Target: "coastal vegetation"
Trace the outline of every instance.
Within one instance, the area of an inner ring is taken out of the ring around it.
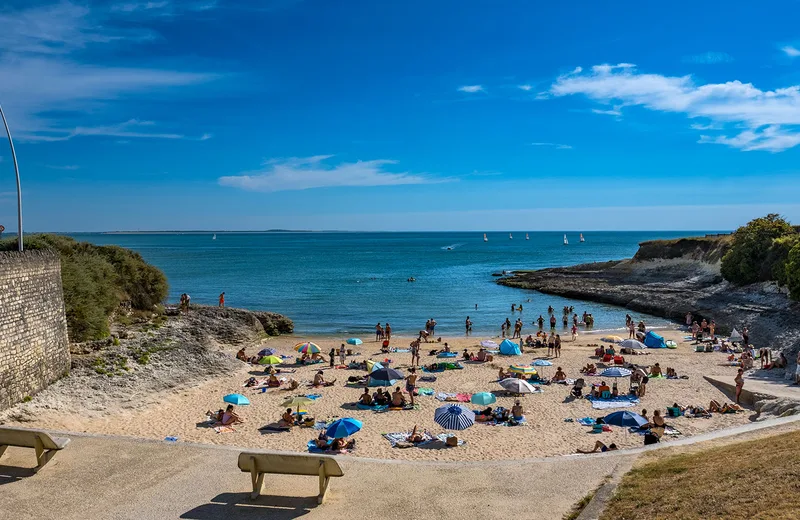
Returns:
[[[791,299],[800,300],[800,233],[788,222],[777,214],[770,214],[751,221],[734,232],[730,245],[721,262],[721,274],[728,281],[737,285],[746,285],[759,282],[775,281],[780,285],[788,287]]]
[[[51,250],[57,252],[61,258],[63,288],[69,337],[72,342],[80,342],[105,338],[110,334],[110,318],[121,308],[121,304],[129,305],[132,312],[152,313],[158,310],[158,305],[168,294],[167,278],[159,269],[147,263],[138,253],[116,246],[99,246],[84,242],[79,242],[69,237],[51,234],[39,234],[24,237],[26,248],[36,250]],[[14,251],[17,247],[16,239],[0,240],[0,251]]]
[[[793,432],[741,443],[708,449],[703,451],[670,456],[654,455],[656,459],[633,469],[624,477],[602,515],[603,519],[695,518],[700,519],[718,518],[727,520],[796,518],[800,505],[797,482],[800,465],[800,452],[795,448],[800,440],[800,432]]]

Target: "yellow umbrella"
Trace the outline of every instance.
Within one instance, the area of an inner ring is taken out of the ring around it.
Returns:
[[[300,406],[308,404],[313,402],[313,400],[303,396],[294,396],[296,397],[290,398],[283,402],[280,406],[290,408],[297,407],[298,415],[300,411]]]
[[[529,365],[525,366],[511,365],[509,369],[510,372],[518,374],[536,374],[537,372],[535,368]]]
[[[276,356],[272,355],[273,356],[267,356],[263,357],[259,360],[259,364],[266,365],[275,365],[280,364],[282,363],[282,359]]]

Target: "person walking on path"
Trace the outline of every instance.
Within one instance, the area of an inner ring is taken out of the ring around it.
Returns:
[[[220,308],[224,308],[225,306],[225,292],[222,292],[219,297],[219,306]]]
[[[743,374],[743,369],[738,369],[737,375],[734,380],[736,387],[736,403],[739,404],[740,402],[740,397],[743,387],[744,383]]]

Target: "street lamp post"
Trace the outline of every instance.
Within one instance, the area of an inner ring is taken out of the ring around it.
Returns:
[[[16,175],[17,197],[18,223],[18,249],[21,253],[23,250],[23,230],[22,207],[22,202],[20,178],[18,165],[11,133],[1,105],[0,106],[0,116],[2,118],[7,134]]]

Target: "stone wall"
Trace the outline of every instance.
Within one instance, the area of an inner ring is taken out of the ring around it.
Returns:
[[[60,260],[56,253],[37,251],[0,253],[0,410],[7,408],[34,394],[69,372],[70,358],[61,274]]]

